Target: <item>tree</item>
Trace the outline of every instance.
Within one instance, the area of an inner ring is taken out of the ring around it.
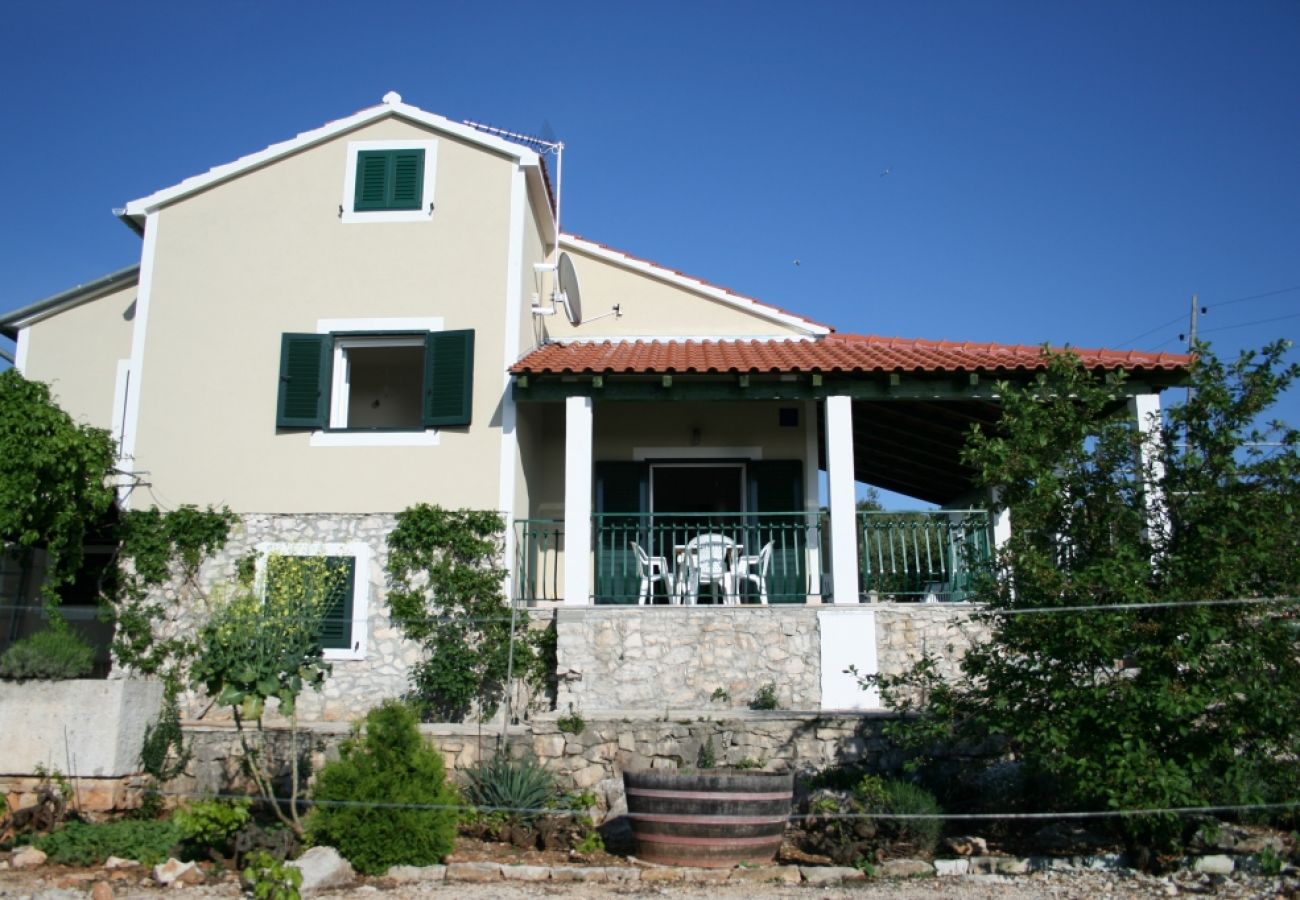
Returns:
[[[1283,363],[1286,346],[1280,342],[1225,366],[1203,345],[1191,369],[1192,396],[1146,439],[1124,411],[1124,378],[1086,370],[1072,354],[1049,354],[1047,371],[1023,390],[1002,384],[1003,414],[997,429],[974,431],[963,456],[1012,513],[1013,535],[977,588],[992,636],[969,651],[955,682],[943,683],[928,659],[902,677],[874,679],[895,708],[925,713],[899,730],[912,745],[995,741],[1056,790],[1043,805],[1075,809],[1153,809],[1294,799],[1300,736],[1294,711],[1300,704],[1300,661],[1294,604],[1239,602],[1300,594],[1300,435],[1280,422],[1256,425],[1273,402],[1300,374],[1300,366]],[[1130,840],[1148,846],[1173,844],[1180,833],[1176,816],[1149,816],[1126,821]]]
[[[53,402],[48,385],[26,379],[13,368],[0,373],[0,549],[14,549],[26,561],[33,549],[42,548],[46,553],[45,578],[41,593],[50,607],[58,604],[60,589],[72,581],[81,565],[85,537],[102,519],[113,503],[114,493],[109,481],[114,463],[114,445],[108,431],[79,424]]]

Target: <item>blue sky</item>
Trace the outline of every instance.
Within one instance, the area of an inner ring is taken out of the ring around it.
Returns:
[[[564,140],[564,228],[854,332],[960,340],[1177,350],[1192,292],[1209,308],[1202,330],[1225,353],[1300,332],[1300,2],[1200,2],[513,3],[71,2],[47,1],[9,7],[0,41],[0,83],[6,115],[0,162],[10,175],[11,212],[0,225],[0,311],[16,308],[137,260],[139,239],[111,216],[111,208],[375,102],[389,89],[428,111]],[[1290,397],[1284,413],[1300,421],[1300,401]]]

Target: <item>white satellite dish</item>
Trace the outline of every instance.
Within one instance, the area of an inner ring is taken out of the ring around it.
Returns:
[[[574,266],[570,257],[567,253],[561,252],[558,258],[556,279],[558,290],[556,299],[564,304],[566,315],[571,325],[576,326],[581,324],[582,319],[580,287]]]

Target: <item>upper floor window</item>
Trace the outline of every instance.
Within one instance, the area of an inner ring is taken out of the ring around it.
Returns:
[[[473,330],[371,333],[282,334],[278,393],[276,427],[363,431],[422,431],[427,428],[470,425],[472,408]]]
[[[348,144],[347,165],[341,218],[344,223],[429,221],[432,217],[433,207],[434,177],[436,169],[436,140],[392,140],[388,141],[353,141]]]

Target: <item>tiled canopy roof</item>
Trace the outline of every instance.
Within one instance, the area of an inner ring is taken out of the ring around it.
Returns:
[[[818,372],[823,373],[905,372],[933,373],[954,372],[1034,371],[1044,368],[1042,348],[1034,346],[951,342],[836,334],[813,340],[663,341],[614,341],[547,344],[521,358],[511,369],[512,374],[547,374],[616,373],[639,374],[747,372],[754,373]],[[1176,372],[1189,366],[1192,357],[1182,354],[1071,348],[1089,368]]]

